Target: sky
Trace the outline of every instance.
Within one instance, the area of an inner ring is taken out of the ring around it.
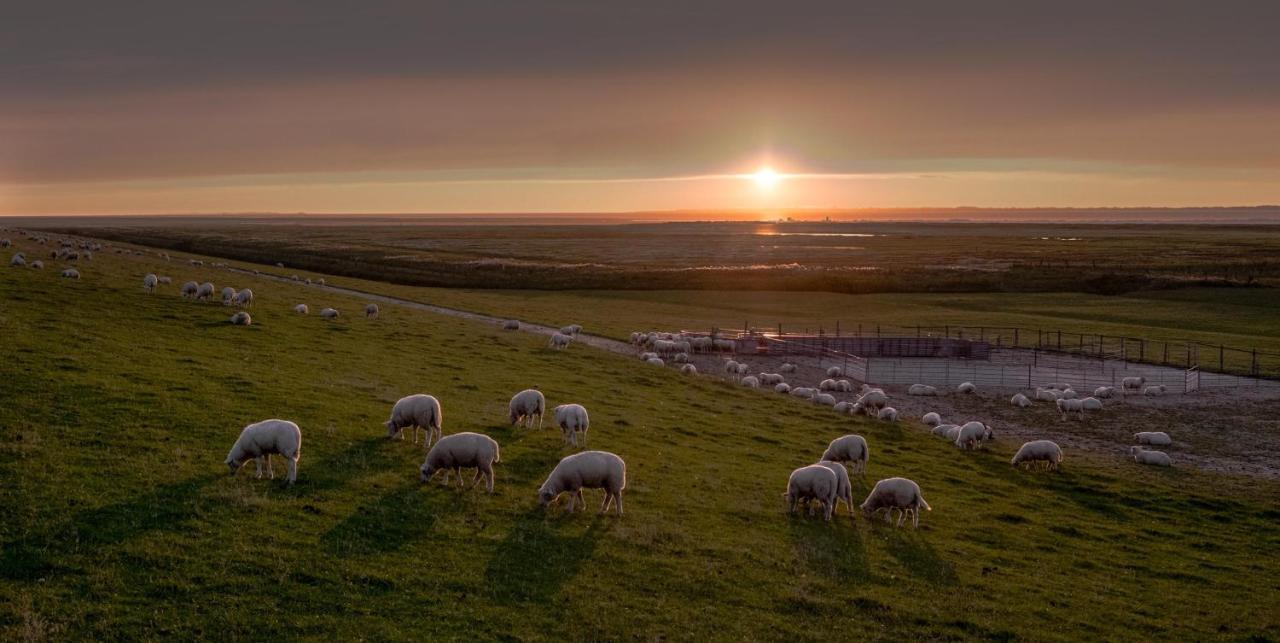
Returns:
[[[456,2],[111,2],[42,0],[7,6],[0,24],[0,214],[87,214],[265,212],[554,212],[959,206],[1196,206],[1280,204],[1280,2],[1089,1],[771,2],[469,0]],[[782,175],[778,182],[751,180],[765,166]]]

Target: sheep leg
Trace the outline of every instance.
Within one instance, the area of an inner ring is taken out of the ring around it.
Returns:
[[[581,431],[582,441],[582,447],[586,449],[587,443],[587,432],[585,429]]]
[[[907,511],[906,509],[899,509],[899,519],[895,527],[902,527],[904,520],[906,519]]]
[[[493,493],[494,489],[494,473],[491,463],[485,470],[485,474],[487,481],[487,489],[488,493]]]
[[[461,467],[455,467],[454,471],[458,480],[460,488],[465,488],[466,484],[462,474]]]
[[[603,501],[599,513],[602,515],[606,513],[611,503],[613,497],[611,493],[607,490],[605,490]]]
[[[448,482],[450,474],[450,470],[448,468],[442,469],[444,474],[442,483],[444,486],[448,486],[449,482]]]
[[[824,517],[826,521],[831,522],[834,509],[834,501],[823,500],[822,504],[824,512]]]
[[[286,463],[288,471],[288,483],[291,485],[296,482],[297,464],[297,459],[288,457]]]
[[[255,457],[256,473],[256,479],[261,479],[262,475],[262,456]]]
[[[269,478],[273,480],[274,478],[274,470],[271,455],[267,454],[265,457]]]
[[[568,513],[573,513],[576,504],[578,493],[572,491],[569,496],[569,500],[567,509]]]
[[[481,478],[484,474],[483,470],[479,467],[478,467],[475,475],[470,486],[471,489],[477,486]]]
[[[614,494],[614,496],[616,505],[617,513],[619,516],[623,515],[622,492],[621,489]]]

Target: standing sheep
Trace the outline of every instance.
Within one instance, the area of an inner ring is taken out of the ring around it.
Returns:
[[[567,348],[572,341],[572,336],[557,332],[552,334],[547,345],[552,349],[559,350]]]
[[[1090,411],[1097,411],[1102,410],[1103,404],[1101,400],[1095,397],[1087,397],[1078,401],[1081,403],[1082,409]]]
[[[201,283],[195,293],[195,300],[208,300],[213,296],[215,289],[215,285],[209,282]]]
[[[1047,463],[1049,470],[1057,471],[1063,458],[1061,447],[1049,440],[1037,440],[1024,443],[1019,449],[1010,463],[1015,467],[1023,463],[1043,462]]]
[[[843,463],[824,460],[815,464],[829,468],[837,477],[836,503],[841,501],[845,502],[848,513],[851,518],[854,516],[854,508],[852,494],[851,483],[848,472]],[[836,512],[837,506],[833,504],[833,514]]]
[[[1113,387],[1102,386],[1095,389],[1093,397],[1101,399],[1105,399],[1113,397],[1116,389]]]
[[[807,504],[809,500],[817,500],[822,507],[825,520],[830,521],[834,509],[838,488],[837,475],[825,465],[810,465],[795,470],[790,474],[786,491],[784,496],[788,504],[788,512],[794,514],[801,503]]]
[[[826,461],[849,463],[852,469],[858,473],[864,473],[869,459],[869,448],[865,438],[856,434],[848,434],[831,441],[820,459]]]
[[[1129,391],[1138,392],[1142,388],[1146,381],[1146,378],[1142,376],[1131,376],[1122,379],[1122,391],[1127,394]]]
[[[262,466],[265,459],[270,477],[274,479],[274,472],[270,458],[273,453],[285,457],[288,471],[287,482],[291,485],[296,481],[297,465],[300,458],[301,433],[297,424],[289,421],[277,419],[270,419],[246,426],[231,449],[225,461],[233,475],[251,458],[255,460],[257,467],[257,477],[262,478]]]
[[[237,293],[236,289],[228,286],[223,288],[221,292],[222,302],[225,305],[231,305]]]
[[[1085,419],[1084,406],[1081,400],[1075,399],[1064,399],[1056,400],[1056,405],[1059,411],[1062,420],[1066,420],[1071,413],[1075,413],[1081,421]]]
[[[413,443],[417,445],[419,429],[425,431],[424,448],[430,448],[433,438],[439,439],[442,434],[442,414],[440,402],[433,396],[425,394],[414,394],[399,399],[393,406],[390,417],[384,424],[387,430],[389,439],[394,439],[398,434],[403,441],[405,428],[413,428]]]
[[[295,313],[305,315],[309,314],[309,308],[307,304],[303,303],[298,303],[293,309]]]
[[[994,434],[991,428],[984,423],[976,421],[971,421],[962,426],[954,442],[956,446],[962,449],[976,449],[981,443],[994,439]]]
[[[1165,453],[1160,451],[1148,450],[1138,446],[1134,446],[1130,448],[1130,455],[1134,457],[1136,463],[1142,464],[1167,467],[1172,466],[1171,458]]]
[[[541,391],[534,389],[527,389],[514,395],[511,399],[509,405],[509,423],[514,426],[523,421],[526,428],[533,428],[535,419],[540,430],[546,405],[545,397]]]
[[[606,513],[610,505],[616,501],[616,508],[619,516],[623,514],[622,493],[626,485],[626,465],[622,458],[612,453],[601,451],[587,451],[565,457],[556,466],[538,491],[541,506],[546,508],[562,493],[571,493],[567,512],[572,513],[577,502],[585,503],[581,490],[585,488],[602,488],[606,494],[599,513]]]
[[[377,319],[379,314],[379,308],[375,303],[370,303],[366,305],[365,309],[366,319]]]
[[[153,293],[158,285],[158,277],[153,273],[148,273],[143,280],[143,286],[147,293]]]
[[[886,522],[892,522],[892,511],[897,508],[901,513],[897,525],[901,527],[906,517],[911,514],[914,527],[918,528],[920,508],[931,512],[931,508],[923,498],[919,485],[913,481],[905,478],[896,477],[878,481],[861,506],[865,516],[869,519],[878,511],[886,510]]]
[[[578,447],[578,434],[581,434],[583,448],[587,443],[587,435],[589,428],[589,418],[587,410],[581,404],[567,404],[558,406],[553,409],[555,422],[562,430],[564,434],[564,441]]]
[[[236,293],[234,300],[234,304],[239,307],[251,307],[254,299],[254,292],[250,289],[246,288]]]
[[[319,316],[325,319],[334,319],[338,318],[340,314],[338,310],[330,307],[326,307],[320,311]]]
[[[180,295],[185,298],[188,297],[195,297],[199,286],[195,281],[188,281],[183,284],[180,289]]]
[[[429,451],[424,462],[420,468],[420,482],[426,484],[437,471],[445,471],[443,483],[446,487],[449,482],[449,473],[451,469],[457,476],[460,487],[465,484],[461,469],[474,467],[477,471],[471,485],[476,487],[483,475],[489,494],[494,491],[494,475],[493,464],[500,461],[500,451],[499,444],[488,436],[471,432],[460,432],[439,439]]]

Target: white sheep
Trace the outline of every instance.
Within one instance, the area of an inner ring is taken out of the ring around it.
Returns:
[[[779,373],[759,373],[757,377],[762,385],[774,386],[785,381],[785,379],[783,375]]]
[[[738,383],[742,386],[752,388],[759,388],[760,383],[757,377],[753,376],[747,376],[742,378]]]
[[[200,284],[195,294],[195,299],[200,300],[208,300],[213,296],[215,289],[215,285],[209,282]]]
[[[1093,397],[1101,399],[1105,399],[1113,397],[1115,393],[1115,388],[1113,387],[1102,386],[1095,389],[1093,393]]]
[[[1134,440],[1139,444],[1159,446],[1167,446],[1172,444],[1172,439],[1166,432],[1139,432],[1134,434]]]
[[[307,304],[303,303],[298,303],[293,309],[295,313],[305,315],[309,314],[309,308]]]
[[[834,396],[826,393],[819,393],[812,398],[812,401],[816,404],[833,407],[837,401]]]
[[[526,428],[533,428],[535,419],[540,430],[546,406],[545,397],[542,392],[536,389],[526,389],[514,395],[510,400],[508,420],[511,425],[517,425],[523,421]]]
[[[194,281],[188,281],[183,284],[180,289],[180,295],[185,298],[188,297],[194,297],[198,289],[198,284]]]
[[[425,460],[420,469],[420,481],[425,485],[437,471],[445,471],[443,485],[449,485],[449,471],[456,473],[460,486],[465,484],[461,469],[466,468],[474,468],[478,471],[472,481],[471,487],[476,486],[483,476],[486,482],[488,492],[492,493],[494,489],[494,477],[493,464],[500,461],[500,449],[498,443],[488,436],[471,432],[462,432],[440,438],[428,452]]]
[[[893,422],[897,422],[898,418],[898,412],[892,407],[885,407],[880,409],[877,415],[877,418],[884,421]]]
[[[158,278],[154,273],[145,274],[143,281],[143,286],[147,293],[153,293],[158,285]]]
[[[40,260],[36,260],[30,263],[30,268],[39,270],[44,268],[44,262]]]
[[[235,325],[248,326],[252,324],[252,320],[248,312],[240,311],[232,315],[229,320],[231,324]]]
[[[626,465],[622,458],[612,453],[601,451],[586,451],[565,457],[559,462],[539,489],[539,500],[542,507],[548,507],[562,493],[570,493],[568,512],[573,513],[577,500],[586,506],[582,494],[584,488],[602,488],[606,494],[599,513],[606,513],[611,503],[615,502],[618,515],[623,515],[623,504],[622,493],[626,485]]]
[[[946,439],[952,442],[958,437],[961,427],[957,425],[944,423],[936,426],[931,430],[932,434]]]
[[[1011,398],[1010,403],[1013,407],[1023,408],[1030,407],[1032,404],[1031,400],[1025,395],[1021,393],[1017,393]]]
[[[1055,402],[1061,398],[1061,394],[1056,391],[1048,389],[1037,388],[1035,392],[1035,399],[1038,401],[1044,401]]]
[[[835,378],[843,376],[843,371],[841,367],[833,366],[827,369],[826,373],[829,378]]]
[[[379,307],[374,303],[370,303],[365,306],[365,313],[367,319],[377,319],[379,314]]]
[[[940,414],[936,412],[928,412],[921,419],[923,423],[929,426],[936,426],[942,423]]]
[[[1082,420],[1085,419],[1084,406],[1081,400],[1077,399],[1064,399],[1056,400],[1056,405],[1059,411],[1061,419],[1066,420],[1069,414],[1074,413]]]
[[[957,392],[963,394],[973,394],[977,392],[977,387],[971,382],[966,381],[957,386]]]
[[[424,448],[429,448],[434,438],[439,439],[442,434],[442,416],[441,405],[436,397],[425,394],[414,394],[402,398],[394,403],[389,419],[384,423],[389,439],[393,439],[398,435],[403,441],[405,428],[411,428],[413,432],[413,443],[418,444],[418,430],[425,431]]]
[[[855,434],[849,434],[832,440],[822,455],[820,460],[845,463],[849,463],[854,472],[865,473],[866,467],[869,460],[869,449],[867,441],[862,436]]]
[[[833,406],[833,410],[842,414],[853,414],[854,403],[847,401],[840,401]]]
[[[26,266],[26,261],[24,253],[17,253],[12,256],[11,260],[10,265],[14,267],[21,267]]]
[[[67,268],[60,272],[61,277],[73,279],[80,279],[80,274],[77,269],[71,268]]]
[[[680,373],[688,375],[694,375],[698,373],[696,366],[693,364],[685,364],[680,367]]]
[[[661,367],[665,365],[665,361],[658,357],[651,357],[645,360],[647,364]]]
[[[301,434],[298,425],[290,421],[275,419],[269,419],[245,426],[231,449],[225,461],[233,475],[251,458],[255,460],[258,478],[262,477],[263,462],[265,460],[270,477],[274,479],[274,471],[271,462],[270,455],[279,454],[285,458],[288,471],[287,482],[292,485],[296,480],[297,465],[300,458]]]
[[[852,384],[847,380],[837,380],[836,385],[836,390],[839,392],[852,392]]]
[[[676,354],[673,359],[673,363],[684,364],[690,362],[690,357],[688,353],[681,352]]]
[[[1148,386],[1143,389],[1143,395],[1148,396],[1163,396],[1168,388],[1164,385],[1154,385],[1152,386]]]
[[[230,305],[235,297],[237,293],[236,289],[232,287],[224,287],[221,291],[221,297],[224,305]]]
[[[1098,411],[1103,409],[1103,404],[1101,400],[1095,397],[1087,397],[1079,400],[1084,410],[1091,411]]]
[[[581,434],[583,448],[587,443],[587,435],[589,428],[589,418],[586,408],[579,404],[564,404],[554,408],[553,413],[556,424],[561,428],[564,434],[564,441],[573,445],[578,446],[578,434]]]
[[[877,411],[887,405],[888,401],[888,396],[883,392],[876,390],[872,390],[865,393],[858,398],[857,402],[862,408],[866,409],[869,416],[872,411]]]
[[[168,285],[172,283],[172,277],[162,275],[158,277],[158,283],[161,285]]]
[[[509,330],[514,331],[520,329],[520,322],[514,319],[505,320],[502,324],[502,328],[505,330]]]
[[[1122,391],[1125,393],[1132,391],[1136,392],[1140,390],[1146,382],[1146,378],[1142,376],[1131,376],[1122,379]]]
[[[334,319],[338,318],[340,314],[338,310],[330,307],[326,307],[321,310],[319,314],[321,318],[328,319]]]
[[[785,382],[774,385],[775,392],[783,394],[789,394],[791,390],[791,386]]]
[[[575,336],[581,333],[583,327],[578,324],[571,324],[560,329],[561,333],[566,335]]]
[[[1074,400],[1078,398],[1077,392],[1073,389],[1067,388],[1061,392],[1059,399],[1068,400]]]
[[[796,364],[790,363],[784,363],[780,366],[779,371],[781,373],[795,373],[797,369]]]
[[[882,510],[886,511],[886,522],[892,522],[892,513],[894,509],[901,511],[897,526],[901,527],[908,514],[913,517],[913,527],[919,528],[919,509],[931,511],[931,507],[923,498],[919,485],[913,481],[905,478],[896,477],[878,481],[861,506],[864,515],[869,519],[877,512]]]
[[[937,389],[933,386],[921,384],[913,384],[908,389],[908,395],[917,396],[937,396]]]
[[[845,503],[849,516],[853,518],[853,508],[852,489],[848,471],[843,463],[824,460],[815,464],[829,468],[837,477],[836,504],[833,504],[832,513],[836,514],[837,505],[841,500]]]
[[[0,239],[0,247],[2,247],[7,248],[11,246],[11,240],[8,238],[3,238],[5,239]]]
[[[239,307],[251,307],[254,299],[254,292],[250,289],[246,288],[236,293],[233,300],[235,305]]]
[[[1057,471],[1063,458],[1062,450],[1057,444],[1049,440],[1036,440],[1023,443],[1012,459],[1011,464],[1015,467],[1023,463],[1045,462],[1050,470]]]
[[[318,278],[316,282],[317,284],[321,286],[325,286],[327,281],[323,278]]]
[[[796,397],[811,399],[819,392],[815,389],[810,387],[794,387],[789,390],[789,394]]]
[[[830,379],[825,379],[820,382],[818,387],[820,391],[836,391],[838,387],[836,380],[828,378]]]
[[[1134,457],[1136,463],[1142,464],[1168,467],[1173,465],[1170,456],[1164,452],[1144,449],[1142,447],[1134,446],[1130,448],[1130,455]]]
[[[994,433],[990,427],[984,423],[977,421],[971,421],[961,427],[954,441],[955,445],[962,449],[976,449],[984,442],[994,439]]]
[[[807,505],[810,500],[817,500],[822,507],[825,520],[830,522],[837,497],[838,485],[837,475],[825,465],[810,465],[795,470],[790,474],[786,491],[784,496],[789,506],[789,513],[795,513],[802,502]],[[812,508],[809,513],[812,515]]]
[[[557,332],[552,334],[548,343],[548,346],[556,350],[561,350],[567,348],[572,341],[572,336]]]

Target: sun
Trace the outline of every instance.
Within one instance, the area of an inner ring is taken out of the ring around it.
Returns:
[[[764,189],[771,189],[781,180],[782,175],[768,166],[760,167],[755,173],[750,175],[757,185]]]

